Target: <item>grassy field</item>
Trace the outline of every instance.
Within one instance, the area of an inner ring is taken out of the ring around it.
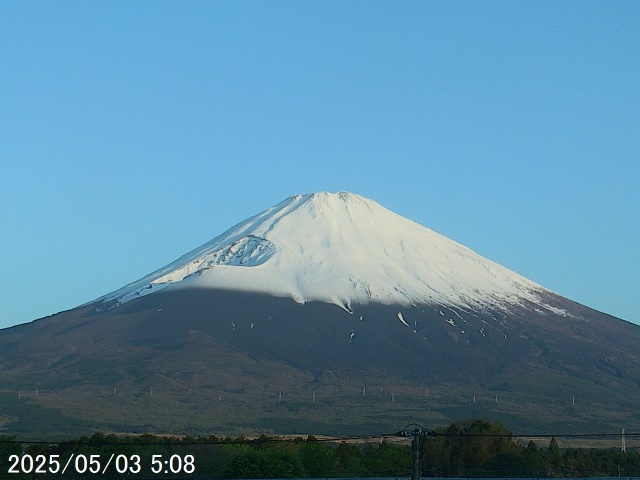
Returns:
[[[501,422],[516,435],[561,435],[583,433],[617,433],[623,425],[631,433],[636,416],[629,412],[610,411],[603,402],[575,403],[573,398],[548,398],[542,402],[538,396],[510,391],[489,391],[476,388],[468,393],[452,386],[419,386],[406,382],[381,382],[379,377],[364,379],[366,387],[363,396],[363,383],[337,377],[315,380],[309,376],[307,384],[265,387],[236,381],[225,385],[201,385],[194,387],[178,380],[155,376],[151,386],[122,381],[115,388],[88,384],[64,388],[25,392],[0,392],[0,420],[4,433],[16,434],[23,438],[57,438],[104,432],[242,436],[260,434],[283,434],[370,435],[395,433],[409,423],[417,423],[429,428],[444,426],[461,419],[482,418]],[[571,439],[571,445],[586,447],[615,445],[620,439]],[[631,447],[636,439],[630,437],[626,444]]]

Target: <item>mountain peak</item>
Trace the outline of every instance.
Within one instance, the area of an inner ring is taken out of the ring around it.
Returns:
[[[208,288],[260,292],[282,297],[289,297],[300,303],[318,301],[336,304],[349,311],[352,304],[379,303],[405,305],[428,304],[450,305],[466,308],[493,306],[504,310],[529,302],[547,309],[553,309],[541,299],[549,291],[519,275],[477,254],[468,248],[387,209],[371,199],[349,192],[320,192],[293,196],[233,227],[214,239],[168,265],[137,281],[97,300],[115,306],[134,298],[152,293],[165,288]]]
[[[372,213],[384,207],[373,200],[354,193],[343,191],[335,193],[322,191],[324,192],[293,195],[272,208],[282,207],[289,214],[298,209],[302,209],[312,216],[323,216],[325,217],[336,216],[336,222],[343,214],[351,212],[355,213],[361,210],[368,211]]]

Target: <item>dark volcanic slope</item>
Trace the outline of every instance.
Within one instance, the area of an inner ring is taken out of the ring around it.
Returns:
[[[402,422],[418,420],[433,425],[468,416],[485,416],[503,419],[509,426],[540,430],[561,425],[576,431],[592,431],[595,426],[616,430],[621,426],[632,428],[638,417],[632,412],[640,397],[640,328],[558,297],[552,302],[571,313],[566,317],[549,311],[469,312],[437,306],[396,307],[374,304],[354,307],[351,314],[334,305],[317,302],[298,304],[289,299],[237,292],[183,289],[139,298],[110,311],[98,312],[92,307],[84,307],[0,331],[0,392],[13,399],[3,411],[9,431],[20,431],[22,408],[16,405],[15,397],[33,408],[60,409],[64,415],[92,422],[99,429],[204,433],[238,433],[265,429],[283,433],[294,430],[327,433],[363,431],[400,427]],[[58,419],[50,422],[51,431],[70,432],[75,428]]]

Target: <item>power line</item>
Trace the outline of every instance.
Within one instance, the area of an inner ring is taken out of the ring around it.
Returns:
[[[334,443],[350,441],[373,441],[383,438],[411,437],[416,434],[427,437],[466,438],[526,438],[537,439],[554,438],[591,439],[620,438],[621,432],[612,433],[606,432],[574,433],[474,433],[438,431],[429,429],[417,424],[409,424],[401,430],[393,433],[381,433],[361,435],[337,436],[326,436],[316,437],[312,435],[291,437],[292,436],[267,436],[251,438],[242,437],[232,438],[220,438],[198,437],[194,440],[186,440],[175,437],[169,437],[165,440],[147,440],[141,437],[104,434],[104,439],[82,437],[74,439],[58,440],[23,440],[8,436],[0,437],[0,444],[7,443],[16,443],[28,445],[48,444],[53,445],[65,444],[82,445],[120,445],[124,444],[139,445],[218,445],[245,443],[256,443],[296,441],[309,441]],[[636,433],[624,431],[624,438],[640,438],[640,432]]]

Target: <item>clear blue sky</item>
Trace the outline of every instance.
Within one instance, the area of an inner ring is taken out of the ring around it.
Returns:
[[[205,242],[240,221],[296,193],[346,190],[360,193],[575,301],[640,324],[640,3],[636,1],[474,1],[161,2],[7,1],[0,2],[0,293],[0,328],[26,322],[87,302],[139,278]]]

